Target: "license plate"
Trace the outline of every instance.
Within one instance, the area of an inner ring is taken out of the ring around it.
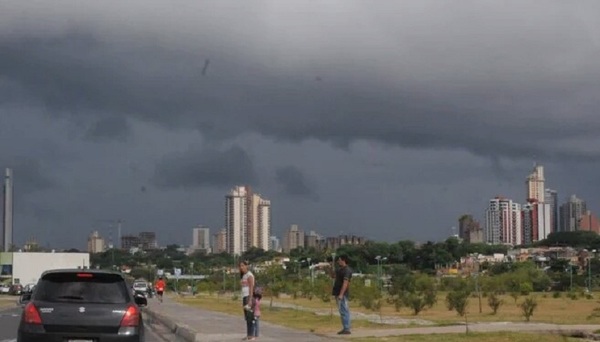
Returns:
[[[67,342],[94,342],[94,340],[90,339],[71,339],[67,340]]]

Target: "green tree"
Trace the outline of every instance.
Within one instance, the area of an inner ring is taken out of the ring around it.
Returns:
[[[455,310],[459,316],[464,317],[466,313],[467,307],[468,307],[469,297],[471,293],[469,290],[465,290],[455,289],[447,294],[446,300],[448,307]]]
[[[397,311],[403,306],[410,307],[417,316],[424,308],[432,307],[437,301],[437,291],[434,278],[423,274],[414,274],[410,272],[406,272],[406,269],[396,268],[392,276],[392,285],[389,290],[389,301],[394,304]]]

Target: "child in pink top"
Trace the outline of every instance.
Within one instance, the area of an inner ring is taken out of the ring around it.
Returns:
[[[248,336],[248,340],[255,340],[259,335],[259,319],[261,314],[260,305],[262,297],[262,290],[260,287],[256,287],[254,292],[251,306],[251,310],[252,314],[249,318],[249,322],[248,322],[250,329],[251,334]]]

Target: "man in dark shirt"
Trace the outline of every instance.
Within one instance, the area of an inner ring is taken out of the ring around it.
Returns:
[[[351,327],[351,323],[348,298],[349,296],[349,288],[352,275],[352,271],[348,265],[348,255],[340,255],[337,260],[338,268],[332,275],[335,280],[332,292],[332,295],[335,296],[343,328],[338,334],[343,335],[348,335],[352,333],[350,331]]]

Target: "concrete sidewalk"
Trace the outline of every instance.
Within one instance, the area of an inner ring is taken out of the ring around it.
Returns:
[[[213,342],[241,341],[246,335],[246,326],[242,313],[242,309],[240,304],[240,316],[235,316],[201,309],[181,304],[165,297],[163,303],[159,303],[155,298],[149,300],[149,306],[144,309],[146,316],[149,320],[157,322],[165,326],[181,340],[190,342],[194,341]],[[260,341],[283,341],[290,342],[325,341],[340,340],[322,337],[317,335],[288,328],[261,321],[260,326]]]

